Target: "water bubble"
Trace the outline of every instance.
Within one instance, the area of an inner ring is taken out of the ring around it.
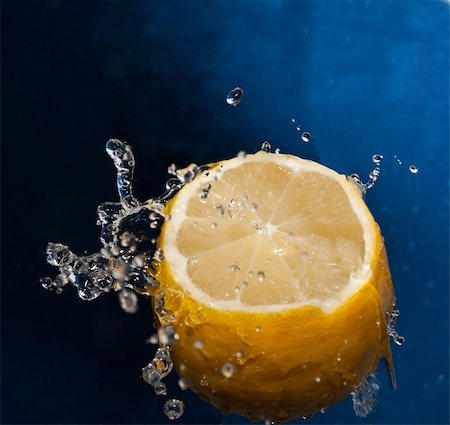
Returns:
[[[164,412],[167,417],[171,420],[174,420],[180,418],[183,414],[185,409],[184,404],[181,400],[175,399],[170,399],[165,402],[164,407]]]
[[[304,132],[301,136],[301,140],[306,143],[310,142],[311,138],[311,134],[308,132]]]
[[[154,384],[154,390],[157,395],[167,395],[167,385],[160,381]]]
[[[118,296],[119,298],[119,302],[122,309],[126,312],[132,314],[136,313],[138,310],[138,299],[134,291],[125,288],[120,291]]]
[[[231,105],[232,106],[236,106],[241,102],[243,95],[243,91],[240,87],[236,87],[230,91],[227,95],[226,100],[227,104]]]
[[[413,174],[417,174],[419,171],[419,169],[414,165],[410,165],[409,167],[409,171]]]
[[[228,379],[232,377],[235,371],[235,367],[234,366],[232,363],[226,363],[222,366],[221,371],[222,375],[226,378]]]
[[[197,340],[193,342],[195,343],[193,344],[195,349],[201,350],[204,346],[204,342],[201,340]]]
[[[257,210],[257,204],[255,203],[250,203],[250,211],[252,212],[256,212]]]
[[[263,282],[265,279],[265,273],[261,271],[260,270],[257,274],[257,278],[259,282]]]
[[[183,378],[180,378],[178,381],[178,385],[180,389],[181,390],[183,391],[188,389],[188,386]]]
[[[383,158],[383,155],[379,154],[375,154],[372,156],[372,160],[376,165],[380,165]]]
[[[270,153],[271,151],[271,144],[267,141],[263,141],[262,145],[261,146],[260,150],[266,152],[266,153]]]
[[[164,325],[166,326],[161,326],[158,330],[158,336],[159,342],[161,346],[169,346],[173,345],[173,343],[179,339],[179,336],[175,331],[174,327],[170,325]]]

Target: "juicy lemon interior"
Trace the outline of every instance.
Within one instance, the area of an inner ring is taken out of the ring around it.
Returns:
[[[211,305],[227,309],[245,309],[304,304],[327,305],[336,306],[336,300],[344,294],[353,292],[352,288],[364,272],[364,266],[370,231],[366,230],[364,213],[359,211],[365,206],[356,188],[345,177],[316,163],[288,155],[261,153],[231,160],[211,168],[182,189],[172,207],[172,219],[167,223],[165,253],[177,281],[182,282],[189,293]]]

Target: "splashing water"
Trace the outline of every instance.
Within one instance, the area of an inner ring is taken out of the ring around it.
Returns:
[[[164,253],[155,246],[163,222],[170,219],[164,212],[164,206],[184,185],[192,181],[199,173],[208,170],[208,166],[192,164],[179,170],[174,163],[167,170],[173,177],[166,182],[166,191],[160,196],[142,203],[134,197],[132,188],[135,160],[130,146],[116,139],[110,139],[106,145],[106,151],[113,161],[117,171],[117,188],[120,202],[104,202],[97,208],[98,220],[97,224],[101,226],[100,239],[102,246],[98,253],[82,256],[77,255],[66,245],[50,242],[47,246],[47,263],[59,269],[58,275],[53,279],[46,277],[40,280],[45,289],[61,293],[69,282],[75,287],[81,299],[90,301],[107,292],[117,292],[120,305],[126,313],[135,313],[138,309],[138,299],[136,294],[154,295],[159,285],[153,272],[156,264],[164,259]],[[161,381],[174,369],[170,353],[171,347],[179,338],[172,324],[176,316],[165,306],[165,293],[158,293],[154,300],[154,310],[161,324],[156,334],[149,337],[148,342],[159,345],[152,361],[142,369],[142,377],[154,390],[157,395],[168,395],[167,385]],[[379,387],[375,381],[375,375],[371,374],[352,394],[355,413],[359,416],[366,416],[373,408]],[[227,213],[232,217],[241,217],[247,207],[254,212],[258,209],[256,204],[247,204],[245,200],[232,199],[226,210],[222,205],[216,206],[218,217]],[[380,167],[383,156],[376,154],[372,159],[376,166],[371,172],[367,183],[362,183],[358,175],[354,174],[350,176],[357,184],[363,196],[374,185],[380,174]],[[169,399],[164,406],[165,415],[172,420],[180,418],[184,411],[184,403],[176,399]],[[394,330],[399,310],[394,306],[387,325],[388,333],[397,345],[401,345],[405,340]],[[227,103],[236,107],[242,97],[242,89],[236,88],[227,96]],[[224,363],[220,369],[224,379],[230,379],[237,372],[233,363]],[[208,198],[212,185],[208,185],[199,193],[202,199]],[[266,278],[264,271],[254,271],[257,280],[263,284]],[[265,140],[261,146],[261,151],[270,153],[273,147]],[[203,341],[195,340],[194,347],[199,350],[203,349]],[[242,352],[235,352],[236,362],[241,365]],[[187,386],[182,377],[179,381],[179,388],[185,390]],[[240,271],[239,264],[231,264],[230,271]],[[205,377],[200,384],[207,387],[208,382]],[[238,158],[245,158],[245,151],[238,154]],[[198,260],[194,257],[187,260],[194,264]],[[254,331],[261,334],[262,328],[257,326]],[[305,131],[301,138],[306,134],[309,142],[311,135]],[[253,223],[257,229],[259,223]],[[229,101],[230,94],[234,100]]]
[[[374,410],[375,406],[376,408],[378,393],[380,388],[377,382],[377,378],[375,373],[370,373],[364,380],[351,394],[352,396],[353,408],[355,412],[356,416],[365,417]]]

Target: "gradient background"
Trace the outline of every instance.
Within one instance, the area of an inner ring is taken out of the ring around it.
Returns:
[[[162,412],[163,398],[157,398],[140,377],[140,370],[152,357],[155,348],[143,342],[152,332],[149,302],[142,302],[140,313],[132,317],[122,312],[114,295],[89,303],[78,300],[72,287],[59,297],[40,288],[38,278],[55,272],[45,264],[44,250],[48,240],[68,243],[77,254],[99,250],[95,209],[100,202],[116,200],[114,167],[104,151],[105,140],[115,136],[133,145],[137,161],[134,191],[140,200],[162,193],[168,164],[205,163],[234,155],[239,150],[255,151],[265,138],[281,150],[317,160],[343,173],[357,172],[366,177],[372,166],[371,158],[376,152],[384,155],[381,178],[366,200],[384,232],[401,315],[396,328],[407,339],[403,347],[393,347],[399,390],[393,392],[383,368],[380,376],[382,386],[378,410],[364,419],[355,417],[349,400],[315,417],[310,423],[357,423],[414,424],[449,423],[449,351],[448,328],[449,261],[448,227],[449,153],[449,4],[442,1],[232,0],[103,0],[3,0],[2,5],[2,114],[1,423],[169,423]],[[189,391],[179,394],[173,375],[168,390],[186,401],[186,412],[178,423],[196,424],[245,423],[240,417],[224,417]],[[237,85],[246,91],[240,106],[233,108],[224,103],[227,92]],[[311,144],[302,143],[291,117],[313,134]],[[407,171],[411,162],[421,170],[416,176]],[[404,163],[400,167],[392,156],[397,155]]]

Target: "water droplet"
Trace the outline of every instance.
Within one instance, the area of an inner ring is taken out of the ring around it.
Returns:
[[[280,148],[276,148],[274,152],[276,154],[280,154],[281,152]]]
[[[119,298],[119,302],[122,309],[126,312],[132,314],[136,313],[138,310],[138,299],[134,291],[125,288],[120,291],[118,296]]]
[[[224,207],[222,205],[218,205],[216,206],[215,206],[217,213],[220,216],[224,216]]]
[[[212,222],[211,224],[211,228],[214,229],[218,228],[217,227],[217,223],[216,222]]]
[[[295,118],[292,118],[291,121],[293,123],[295,123],[296,119],[295,121]]]
[[[256,329],[257,334],[258,333],[262,332],[262,328],[260,326],[256,326],[255,331]]]
[[[376,165],[380,165],[383,158],[383,155],[379,154],[375,154],[372,156],[372,160]]]
[[[157,334],[153,334],[148,338],[146,339],[146,343],[155,345],[159,343],[158,335]]]
[[[398,155],[394,155],[394,159],[396,159],[396,160],[398,164],[398,165],[402,165],[402,161],[396,156]]]
[[[340,354],[338,353],[336,357],[336,359],[339,363],[342,359],[342,358]]]
[[[153,386],[162,379],[162,377],[155,365],[154,366],[153,362],[142,368],[142,378],[144,379],[146,383]]]
[[[204,200],[208,198],[211,188],[211,184],[207,184],[206,186],[202,188],[200,194],[200,198]]]
[[[230,91],[227,96],[226,99],[227,104],[231,105],[232,106],[236,106],[241,102],[243,95],[243,91],[240,87],[236,87]]]
[[[304,132],[301,136],[301,140],[306,143],[310,142],[311,138],[311,134],[308,132]]]
[[[52,283],[53,285],[52,279],[48,277],[45,277],[40,279],[40,283],[43,288],[48,290],[52,288]]]
[[[180,389],[181,390],[183,391],[188,389],[188,386],[183,378],[180,378],[178,381],[178,385]]]
[[[189,257],[187,262],[187,266],[192,266],[198,263],[198,257],[196,256],[193,256]]]
[[[163,382],[159,381],[160,382],[155,383],[154,388],[155,393],[158,395],[167,395],[167,387]]]
[[[162,249],[160,248],[159,248],[155,251],[154,255],[154,259],[157,261],[162,261],[164,258],[164,254]]]
[[[170,399],[165,402],[164,407],[164,412],[167,417],[171,420],[174,420],[180,418],[183,414],[185,409],[184,404],[181,400],[175,399]]]
[[[204,342],[201,340],[196,340],[193,345],[194,345],[194,348],[200,350],[204,347]]]
[[[244,159],[246,156],[246,152],[244,151],[239,151],[237,155],[238,158],[240,159]]]
[[[232,377],[235,371],[235,368],[233,364],[231,363],[226,363],[222,366],[221,371],[223,376],[228,379]]]
[[[409,171],[413,174],[417,174],[419,171],[419,169],[414,165],[410,165],[409,167]]]
[[[236,358],[242,358],[243,354],[243,352],[241,351],[236,351],[235,354]]]
[[[257,210],[257,204],[255,203],[250,203],[250,211],[252,212],[256,212]]]
[[[321,380],[321,379],[318,375],[315,379],[316,382],[320,382]]]
[[[394,305],[390,314],[387,326],[387,331],[389,336],[393,339],[396,344],[402,346],[405,340],[405,338],[404,337],[399,335],[396,330],[395,328],[397,320],[400,314],[400,312],[398,308]]]
[[[203,376],[200,381],[200,386],[205,387],[209,385],[207,378],[204,376]]]
[[[166,326],[161,326],[158,330],[158,336],[159,342],[161,346],[169,346],[173,345],[173,343],[179,339],[178,335],[175,331],[174,327],[170,325],[164,325]]]
[[[229,270],[233,272],[240,271],[241,269],[240,265],[237,262],[233,264],[229,267]]]
[[[262,146],[261,144],[261,149],[259,150],[266,152],[266,153],[270,153],[271,151],[271,144],[267,141],[263,141]]]
[[[301,131],[301,127],[299,124],[297,127],[296,125],[296,130],[299,131]]]
[[[257,274],[257,278],[259,282],[263,282],[265,279],[265,273],[261,271],[260,270]]]

